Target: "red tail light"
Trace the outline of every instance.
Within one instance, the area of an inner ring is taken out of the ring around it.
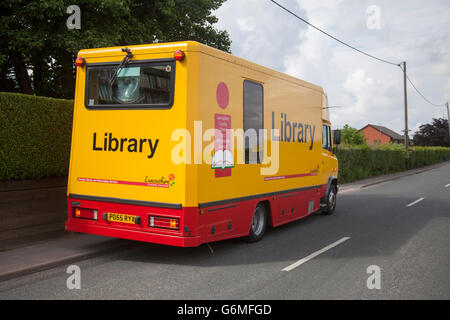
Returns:
[[[98,211],[94,209],[90,209],[84,208],[74,207],[72,210],[73,216],[76,218],[89,219],[93,220],[97,220],[98,216]]]
[[[82,67],[86,64],[86,60],[84,58],[78,57],[77,57],[75,62],[77,66]]]
[[[156,228],[161,228],[165,229],[178,230],[179,228],[179,219],[175,218],[164,217],[156,216],[149,216],[149,227]]]
[[[176,50],[178,51],[175,51],[174,55],[174,59],[178,61],[182,61],[185,57],[185,53],[181,50]]]

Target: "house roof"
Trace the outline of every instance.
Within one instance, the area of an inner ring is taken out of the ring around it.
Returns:
[[[365,128],[370,126],[384,134],[395,140],[404,140],[404,136],[400,135],[397,133],[383,126],[369,124],[362,128],[363,129],[358,130],[358,132],[364,130]]]

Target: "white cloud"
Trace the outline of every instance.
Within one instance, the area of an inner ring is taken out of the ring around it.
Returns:
[[[251,18],[246,19],[244,18],[238,18],[237,17],[236,22],[240,30],[246,32],[250,32],[255,30],[255,27],[253,23],[251,22],[255,19]]]
[[[330,105],[345,106],[331,110],[332,121],[337,128],[347,124],[359,128],[368,123],[384,125],[400,133],[404,129],[403,84],[402,72],[398,67],[382,63],[365,56],[340,44],[301,22],[267,0],[228,0],[216,13],[219,18],[219,27],[230,32],[233,54],[322,86],[327,91]],[[445,0],[423,1],[397,1],[379,0],[375,3],[367,0],[296,0],[279,0],[281,4],[338,38],[373,55],[396,63],[406,60],[409,75],[419,89],[433,102],[442,103],[450,99],[450,34],[448,24],[450,20],[450,2]],[[446,112],[445,108],[436,108],[427,103],[408,85],[409,122],[412,132],[421,124],[431,122],[433,117],[442,117]],[[366,9],[371,5],[376,5],[380,8],[381,29],[367,29],[368,14]]]
[[[227,30],[230,34],[232,41],[231,49],[233,54],[259,64],[278,70],[282,70],[285,58],[291,53],[290,45],[297,36],[300,31],[306,29],[306,26],[297,24],[294,19],[287,17],[282,11],[275,9],[273,4],[269,1],[253,0],[229,0],[223,4],[216,14],[219,19],[218,28]],[[292,3],[295,10],[303,12],[299,7]]]

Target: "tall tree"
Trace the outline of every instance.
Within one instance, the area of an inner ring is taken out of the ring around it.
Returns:
[[[348,124],[345,124],[343,129],[341,131],[341,139],[344,144],[353,145],[361,145],[366,144],[366,140],[363,133],[361,132],[357,132],[359,131],[355,128],[350,127]]]
[[[12,79],[21,92],[68,98],[73,97],[75,76],[74,61],[78,51],[85,48],[129,45],[184,40],[195,40],[228,52],[231,42],[226,31],[217,30],[213,25],[218,21],[212,12],[220,7],[225,0],[78,0],[77,4],[81,10],[81,29],[68,29],[66,23],[69,16],[67,9],[74,2],[70,0],[2,0],[0,4],[1,16],[0,38],[5,42],[0,49],[0,79],[6,78],[13,71]],[[11,90],[10,82],[7,86],[1,83],[0,90]]]
[[[419,131],[415,132],[413,137],[413,141],[414,145],[423,146],[441,146],[450,147],[449,131],[448,124],[449,126],[448,120],[441,118],[435,119],[434,117],[431,124],[424,124],[419,127]]]

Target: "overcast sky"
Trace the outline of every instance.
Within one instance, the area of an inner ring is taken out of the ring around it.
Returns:
[[[229,0],[215,13],[219,20],[217,27],[228,31],[232,41],[231,51],[235,55],[319,85],[327,92],[330,106],[344,106],[330,110],[334,128],[340,128],[347,124],[358,129],[369,123],[385,126],[401,134],[404,126],[403,78],[401,69],[372,59],[342,45],[310,27],[267,0]],[[409,76],[421,92],[432,102],[440,104],[450,100],[450,0],[406,0],[398,1],[376,0],[277,0],[281,4],[310,22],[345,42],[380,58],[394,62],[406,61]],[[431,122],[433,117],[447,117],[446,108],[429,105],[408,85],[408,101],[410,136],[422,124]]]

